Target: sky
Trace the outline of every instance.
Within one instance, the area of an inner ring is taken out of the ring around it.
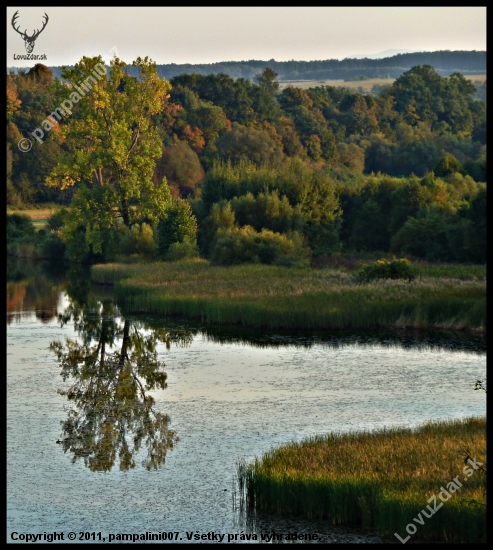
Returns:
[[[116,54],[127,63],[139,56],[148,56],[159,64],[170,63],[210,63],[222,61],[259,60],[305,60],[338,59],[364,54],[372,55],[387,49],[403,49],[417,51],[452,50],[486,50],[486,7],[116,7],[7,7],[7,67],[31,67],[38,61],[50,66],[72,65],[83,56],[101,55],[106,62]],[[32,53],[47,57],[36,60],[14,59],[18,55],[26,55],[24,40],[10,22],[18,10],[17,27],[31,36],[35,29],[41,29],[44,15],[48,15],[49,21],[36,40]]]

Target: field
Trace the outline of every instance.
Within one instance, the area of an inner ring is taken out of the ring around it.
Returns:
[[[238,463],[238,479],[249,506],[283,515],[302,516],[315,519],[327,519],[337,525],[361,525],[395,541],[394,533],[407,538],[406,526],[414,522],[416,536],[411,539],[457,542],[485,542],[486,528],[485,508],[486,496],[486,477],[483,471],[471,468],[467,473],[464,465],[468,455],[474,457],[486,467],[486,419],[482,417],[442,422],[433,422],[415,430],[403,429],[387,429],[373,433],[333,434],[286,445],[268,452],[250,464]],[[433,495],[437,496],[437,517],[433,517]],[[455,488],[451,484],[455,478],[462,486]],[[447,502],[442,507],[439,492]],[[441,492],[444,487],[450,495]]]
[[[127,311],[196,318],[207,324],[236,324],[253,327],[300,329],[329,329],[397,327],[402,328],[443,328],[461,330],[485,331],[486,323],[485,301],[486,295],[485,270],[483,266],[443,266],[439,269],[424,266],[414,282],[399,280],[383,280],[361,284],[357,282],[353,272],[337,269],[292,268],[254,264],[226,267],[214,266],[204,259],[185,262],[160,262],[144,264],[109,264],[92,266],[91,277],[96,284],[114,285],[115,297]]]
[[[280,89],[283,89],[289,86],[293,86],[305,89],[312,87],[320,86],[324,85],[325,86],[344,87],[355,90],[361,86],[365,92],[369,92],[374,85],[391,85],[395,79],[382,79],[374,78],[372,79],[357,81],[351,81],[347,82],[342,79],[332,80],[311,80],[289,81],[280,81]]]
[[[352,90],[357,90],[360,86],[366,92],[370,92],[374,85],[390,85],[396,80],[392,78],[386,79],[373,78],[366,80],[356,80],[347,82],[341,79],[333,80],[309,80],[287,81],[279,81],[280,89],[283,89],[289,86],[299,87],[305,89],[312,87],[326,85],[324,86],[345,87]],[[466,79],[481,83],[486,80],[486,74],[482,74],[478,75],[465,75]]]
[[[36,230],[38,230],[42,228],[46,225],[46,221],[55,210],[55,207],[50,207],[52,208],[32,209],[21,210],[17,209],[7,209],[7,214],[11,214],[16,213],[26,215],[30,217]]]

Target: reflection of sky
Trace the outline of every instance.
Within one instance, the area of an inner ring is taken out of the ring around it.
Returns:
[[[74,336],[72,325],[61,328],[54,319],[44,324],[30,313],[7,327],[7,364],[8,532],[38,532],[59,530],[143,533],[147,530],[239,532],[230,501],[236,459],[242,457],[248,460],[276,445],[307,436],[342,430],[372,429],[379,426],[412,425],[434,419],[485,414],[485,394],[473,389],[476,379],[485,377],[485,355],[446,351],[405,349],[394,347],[349,345],[336,349],[318,343],[309,348],[291,346],[259,348],[244,344],[220,344],[198,335],[189,348],[159,346],[159,357],[166,362],[167,390],[153,392],[157,408],[172,417],[170,427],[177,430],[180,438],[176,448],[167,455],[165,467],[157,472],[146,472],[137,456],[135,470],[122,474],[117,468],[106,474],[92,473],[81,463],[73,464],[56,443],[67,402],[56,390],[64,386],[54,356],[48,349],[49,342]],[[59,301],[59,312],[67,304]]]
[[[485,357],[469,353],[429,350],[407,350],[397,347],[362,347],[352,344],[337,350],[320,344],[307,349],[289,347],[260,349],[246,345],[210,343],[197,336],[189,349],[175,348],[162,351],[167,367],[169,388],[155,393],[157,399],[163,398],[168,402],[187,400],[215,401],[238,406],[249,403],[258,403],[260,408],[273,405],[302,413],[299,419],[300,433],[322,433],[328,429],[327,425],[314,420],[319,429],[302,427],[308,418],[332,418],[336,415],[338,427],[342,429],[356,429],[387,424],[411,424],[432,418],[443,418],[481,413],[485,397],[472,390],[475,380],[485,376]]]

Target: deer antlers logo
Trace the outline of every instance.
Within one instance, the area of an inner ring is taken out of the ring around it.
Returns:
[[[34,31],[30,37],[27,33],[27,29],[23,32],[20,31],[18,27],[16,27],[16,20],[18,17],[18,9],[14,15],[11,22],[13,27],[21,36],[25,43],[25,46],[27,53],[31,53],[34,50],[35,42],[41,32],[43,31],[47,24],[49,19],[46,13],[44,15],[45,19],[42,26],[41,30]]]

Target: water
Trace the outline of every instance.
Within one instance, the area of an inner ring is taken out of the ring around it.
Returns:
[[[378,537],[355,530],[334,529],[327,525],[248,514],[240,507],[235,482],[236,459],[249,460],[276,445],[331,431],[369,430],[385,426],[414,426],[428,420],[455,418],[485,414],[485,393],[473,390],[476,379],[486,379],[485,338],[440,334],[399,333],[283,334],[229,329],[211,330],[192,322],[122,315],[109,294],[89,287],[86,274],[73,268],[67,281],[65,272],[50,266],[9,263],[7,294],[7,406],[8,492],[7,541],[12,542],[11,533],[75,532],[100,533],[107,541],[110,534],[173,532],[173,538],[187,540],[186,533],[238,535],[263,531],[318,533],[320,539],[332,542],[379,542]],[[63,369],[49,347],[52,342],[64,342],[66,337],[77,343],[71,354],[60,347]],[[139,382],[155,382],[154,390],[142,392]],[[167,387],[160,390],[163,361]],[[141,434],[141,448],[135,448],[135,434]],[[129,356],[124,368],[120,362],[124,351]],[[73,358],[75,348],[84,361]],[[101,343],[105,344],[102,366]]]

